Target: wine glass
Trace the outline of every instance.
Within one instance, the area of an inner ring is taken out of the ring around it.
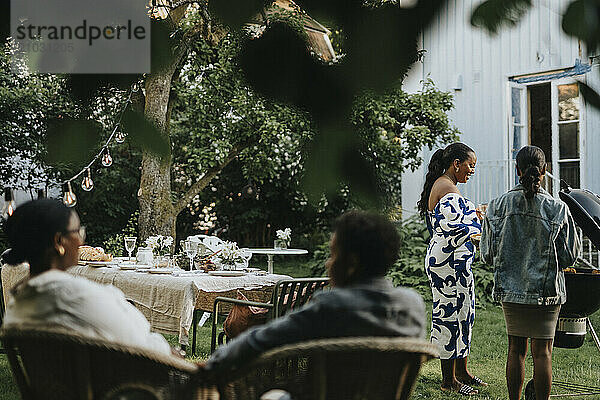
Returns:
[[[188,240],[184,242],[184,251],[186,254],[190,259],[190,271],[194,269],[194,267],[193,260],[197,253],[198,249],[198,243],[194,241]]]
[[[128,260],[131,260],[131,255],[135,247],[137,239],[137,237],[130,236],[126,236],[125,238],[124,236],[125,249],[127,250],[128,254]]]
[[[476,211],[477,215],[479,219],[483,220],[483,219],[485,216],[487,210],[488,204],[489,203],[481,203],[477,206]]]

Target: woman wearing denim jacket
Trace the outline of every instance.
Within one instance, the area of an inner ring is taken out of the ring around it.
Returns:
[[[524,376],[524,363],[527,350],[527,341],[530,337],[534,365],[534,383],[537,400],[549,399],[552,377],[551,362],[552,344],[560,307],[566,300],[566,291],[562,269],[572,265],[578,256],[580,245],[573,219],[566,205],[553,197],[540,187],[545,171],[546,163],[543,151],[537,146],[525,146],[518,152],[516,159],[520,184],[490,203],[484,220],[481,244],[481,255],[485,262],[494,266],[494,298],[502,303],[508,337],[508,354],[506,366],[507,386],[510,400],[520,399]]]

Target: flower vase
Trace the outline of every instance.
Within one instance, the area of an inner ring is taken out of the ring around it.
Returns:
[[[164,268],[169,267],[170,263],[170,256],[166,255],[167,256],[158,256],[154,257],[153,266],[156,268]]]
[[[236,263],[225,262],[227,261],[221,261],[221,269],[224,271],[229,271],[234,270],[236,269],[235,264]]]
[[[275,239],[274,244],[274,248],[277,249],[287,249],[288,247],[288,241],[287,241],[284,239]]]

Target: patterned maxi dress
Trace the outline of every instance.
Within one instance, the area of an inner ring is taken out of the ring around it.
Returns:
[[[431,342],[438,346],[441,359],[466,358],[469,353],[475,313],[475,304],[474,283],[471,265],[476,250],[469,236],[481,232],[481,225],[472,202],[455,193],[448,193],[440,199],[434,210],[428,213],[427,224],[431,237],[426,256],[425,267],[432,289],[433,299]]]

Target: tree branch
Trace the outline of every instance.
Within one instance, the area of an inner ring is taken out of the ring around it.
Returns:
[[[209,169],[202,175],[198,181],[193,184],[190,188],[173,206],[175,215],[177,215],[190,204],[194,197],[200,193],[217,174],[239,155],[242,151],[250,146],[253,142],[246,142],[234,146],[229,152],[223,161],[223,162]]]

